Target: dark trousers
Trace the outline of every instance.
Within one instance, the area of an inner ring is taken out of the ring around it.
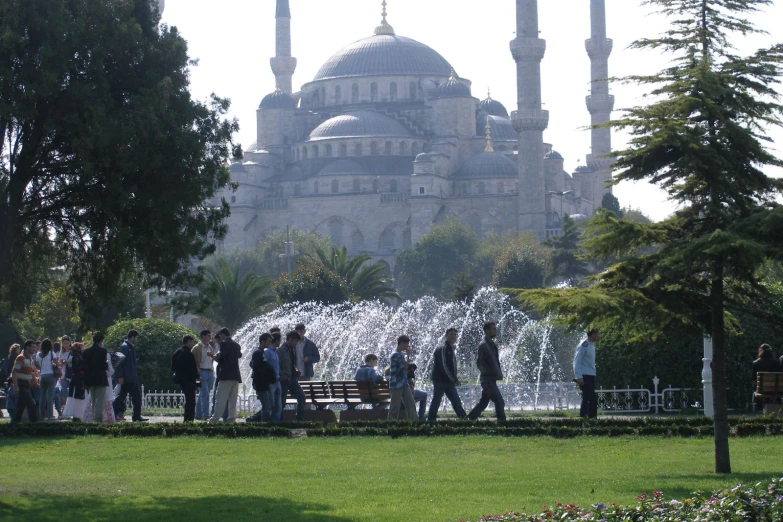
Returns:
[[[196,392],[197,388],[195,382],[181,387],[184,395],[185,401],[184,421],[186,422],[195,420],[196,396]]]
[[[303,420],[305,401],[306,400],[304,392],[298,381],[297,376],[288,381],[281,381],[281,395],[283,408],[285,408],[285,403],[290,391],[291,396],[297,400],[296,415],[296,420],[301,421]]]
[[[121,387],[119,395],[113,402],[113,407],[115,416],[123,416],[127,408],[126,401],[128,395],[129,395],[133,404],[133,414],[132,419],[135,420],[141,419],[141,395],[139,385],[138,383],[131,383],[125,382]]]
[[[437,413],[444,395],[446,395],[458,417],[462,418],[466,417],[466,413],[464,409],[455,384],[449,381],[445,381],[433,380],[433,397],[430,406],[428,417],[428,421],[435,421],[437,417]]]
[[[597,396],[595,389],[596,377],[591,375],[584,375],[583,377],[584,385],[581,387],[582,391],[582,401],[580,409],[580,417],[597,418]]]
[[[30,421],[34,422],[38,420],[38,406],[34,399],[28,382],[20,380],[17,380],[18,385],[15,391],[17,398],[17,405],[11,421],[15,423],[21,422],[25,408],[27,410]]]
[[[487,407],[490,401],[494,402],[497,420],[502,422],[506,420],[505,411],[505,402],[495,380],[481,382],[482,394],[479,403],[473,408],[468,416],[469,420],[476,420]]]

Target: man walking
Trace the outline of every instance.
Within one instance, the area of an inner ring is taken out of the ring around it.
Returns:
[[[505,403],[496,382],[504,379],[499,360],[499,352],[494,340],[497,334],[497,324],[491,321],[485,323],[483,327],[485,337],[478,349],[477,365],[480,373],[480,381],[482,392],[480,400],[467,416],[471,420],[476,420],[488,406],[490,400],[494,403],[498,422],[505,422]]]
[[[403,404],[409,420],[416,421],[417,417],[413,393],[408,382],[409,361],[410,357],[409,337],[405,335],[398,336],[396,351],[392,355],[390,360],[389,381],[389,386],[391,394],[391,400],[388,419],[396,420],[398,416],[401,404]]]
[[[209,399],[215,380],[212,355],[214,355],[213,348],[211,343],[212,337],[210,330],[202,330],[200,333],[200,342],[193,346],[192,353],[198,366],[200,379],[200,389],[198,399],[196,404],[195,417],[196,420],[207,420],[210,416],[210,404]]]
[[[284,407],[289,393],[297,400],[296,415],[296,421],[304,421],[305,394],[299,383],[299,371],[297,367],[297,354],[296,347],[301,340],[300,334],[295,331],[292,331],[287,334],[285,343],[281,345],[278,351],[280,371],[281,396],[282,406]]]
[[[265,355],[267,348],[271,345],[272,335],[266,332],[260,335],[259,346],[252,351],[250,365],[252,372],[252,381],[253,387],[261,404],[261,410],[247,419],[246,422],[257,422],[259,421],[268,422],[272,420],[272,407],[271,386],[277,381],[275,371],[271,364],[266,360]]]
[[[106,397],[109,387],[108,375],[107,373],[109,369],[107,355],[107,350],[103,347],[104,335],[100,332],[96,332],[93,336],[93,345],[83,352],[84,384],[88,388],[90,395],[90,402],[92,414],[94,422],[99,423],[103,423],[103,415],[106,404]]]
[[[218,383],[215,406],[210,422],[217,422],[222,412],[228,407],[228,416],[225,422],[232,423],[236,422],[236,405],[238,393],[238,386],[241,382],[241,376],[239,368],[239,361],[242,356],[241,347],[231,339],[231,332],[226,328],[222,328],[219,333],[220,344],[218,354],[214,357],[218,364]]]
[[[193,422],[195,417],[196,401],[196,390],[199,384],[198,380],[200,377],[192,351],[194,344],[194,338],[190,335],[183,336],[183,345],[173,354],[172,361],[172,371],[174,376],[175,382],[181,386],[185,399],[185,403],[184,422]]]
[[[132,420],[135,422],[143,422],[148,420],[141,417],[141,398],[140,385],[137,374],[137,362],[135,349],[135,345],[138,341],[139,337],[138,331],[134,330],[130,330],[126,339],[120,347],[118,351],[124,355],[124,359],[119,365],[115,372],[114,376],[120,386],[120,393],[113,403],[114,414],[117,420],[125,420],[124,415],[127,408],[126,401],[128,395],[130,395],[133,406],[133,413]]]
[[[27,410],[30,421],[34,422],[38,420],[38,407],[31,393],[31,382],[34,378],[34,373],[35,369],[34,365],[33,352],[35,346],[35,342],[29,339],[25,343],[21,353],[17,356],[13,363],[11,378],[13,389],[17,399],[17,404],[11,419],[12,424],[21,422],[25,410]]]
[[[271,343],[264,351],[264,357],[274,369],[275,375],[275,383],[270,386],[270,394],[272,402],[272,415],[271,420],[274,422],[280,422],[282,414],[282,391],[280,381],[280,365],[277,350],[281,344],[281,336],[279,329],[275,332],[270,331],[271,337]]]
[[[430,406],[428,418],[429,422],[436,422],[437,415],[444,393],[447,397],[459,419],[465,418],[466,414],[456,387],[461,384],[458,378],[456,357],[454,346],[456,342],[458,333],[455,328],[448,328],[445,334],[445,342],[435,350],[433,357],[433,369],[432,373],[433,391],[433,396]]]
[[[597,395],[595,391],[596,378],[595,349],[594,343],[600,339],[600,333],[598,329],[590,329],[587,334],[587,339],[582,342],[577,348],[573,363],[576,382],[582,391],[582,401],[580,409],[580,417],[597,418]]]
[[[297,368],[300,372],[299,381],[310,381],[314,376],[314,364],[320,362],[320,354],[316,345],[313,341],[306,337],[306,326],[302,323],[295,325],[295,331],[300,335],[300,340],[297,344],[296,348],[297,360]]]

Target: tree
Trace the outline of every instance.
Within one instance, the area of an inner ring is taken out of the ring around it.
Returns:
[[[157,3],[152,0],[4,0],[0,5],[0,215],[0,287],[5,288],[50,249],[59,250],[58,261],[68,267],[69,284],[80,302],[92,302],[117,295],[125,275],[141,267],[151,283],[171,288],[189,283],[200,274],[187,271],[192,258],[202,259],[214,250],[214,240],[225,236],[228,205],[224,202],[209,203],[218,190],[229,185],[228,159],[242,153],[231,141],[238,123],[224,120],[230,102],[213,96],[207,103],[193,100],[188,90],[190,62],[185,41],[174,28],[160,27]]]
[[[573,285],[582,277],[588,274],[588,270],[585,262],[578,257],[579,253],[579,244],[581,236],[581,227],[567,214],[563,216],[562,227],[563,232],[562,235],[549,238],[545,243],[553,249],[551,254],[552,276],[561,278],[566,282]]]
[[[781,107],[775,86],[780,82],[783,46],[777,45],[746,57],[734,55],[728,38],[758,32],[747,18],[770,0],[646,0],[671,19],[671,27],[659,38],[638,40],[632,47],[673,53],[672,65],[657,75],[632,77],[627,80],[653,86],[651,105],[632,108],[610,126],[629,130],[632,138],[628,149],[617,152],[615,184],[624,181],[649,181],[663,188],[680,209],[663,222],[647,224],[627,221],[601,209],[587,227],[585,248],[599,258],[617,257],[615,263],[599,275],[590,278],[590,287],[559,290],[516,292],[522,300],[574,327],[590,324],[620,328],[630,340],[658,337],[671,326],[687,325],[711,335],[713,343],[713,369],[715,469],[719,474],[731,472],[728,438],[726,375],[726,336],[740,328],[732,309],[754,314],[768,324],[780,324],[774,294],[759,282],[758,269],[767,259],[783,259],[783,208],[774,201],[783,184],[763,173],[763,167],[783,165],[767,148],[766,125],[780,125]]]
[[[13,323],[23,338],[42,339],[46,337],[56,338],[62,335],[73,335],[80,331],[80,321],[77,302],[66,286],[62,281],[53,280],[40,290],[34,302],[25,313],[20,315]]]
[[[226,327],[233,332],[239,327],[252,318],[260,314],[269,305],[276,301],[273,291],[273,281],[267,276],[260,276],[252,270],[246,272],[243,276],[239,276],[239,267],[230,265],[225,259],[218,259],[216,266],[209,266],[205,268],[205,278],[201,291],[209,304],[204,315],[218,324]]]
[[[550,270],[550,252],[548,248],[542,245],[538,238],[529,233],[514,234],[503,238],[501,254],[496,261],[493,273],[493,285],[500,287],[523,288],[543,288]]]
[[[332,246],[330,250],[318,247],[314,255],[310,253],[308,263],[319,264],[330,270],[348,282],[351,294],[361,300],[390,299],[400,300],[400,297],[392,285],[391,279],[386,275],[386,266],[381,263],[366,264],[371,260],[371,256],[363,254],[352,257],[348,256],[346,247]]]
[[[601,207],[607,210],[614,212],[618,217],[623,218],[623,210],[622,210],[618,199],[611,193],[606,193],[602,198]]]
[[[338,304],[349,300],[350,294],[349,286],[344,279],[322,265],[314,264],[302,266],[290,274],[284,273],[274,287],[280,300],[287,303],[298,302],[319,302],[327,304]]]
[[[331,248],[331,241],[313,232],[300,231],[294,229],[289,232],[283,231],[274,231],[259,241],[257,252],[253,253],[258,262],[256,266],[272,278],[276,279],[283,273],[288,271],[286,258],[280,258],[285,251],[285,243],[289,238],[294,244],[297,255],[292,261],[291,271],[296,270],[303,262],[314,257],[318,248],[327,251]]]
[[[624,207],[622,210],[622,216],[625,220],[634,222],[638,223],[647,224],[652,223],[652,220],[639,209],[634,209],[630,207]]]

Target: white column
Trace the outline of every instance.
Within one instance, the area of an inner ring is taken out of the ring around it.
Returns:
[[[703,347],[704,353],[702,375],[704,402],[704,412],[705,416],[712,418],[714,415],[713,392],[712,383],[712,372],[711,365],[713,352],[711,336],[705,333]]]

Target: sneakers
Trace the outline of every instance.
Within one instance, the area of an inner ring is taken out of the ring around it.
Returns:
[[[133,422],[147,422],[150,420],[146,418],[139,417],[139,418],[132,419]]]

